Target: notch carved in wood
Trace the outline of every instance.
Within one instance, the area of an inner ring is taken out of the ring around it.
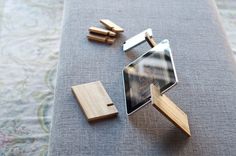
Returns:
[[[118,111],[112,101],[105,89],[100,81],[95,81],[97,82],[93,82],[79,85],[73,86],[72,85],[72,90],[75,96],[85,115],[88,121],[94,121],[115,116],[118,114]]]

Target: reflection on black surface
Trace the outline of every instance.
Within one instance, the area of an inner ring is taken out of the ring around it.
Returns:
[[[126,92],[126,98],[128,107],[131,109],[137,105],[139,105],[143,104],[149,100],[150,94],[150,84],[152,83],[160,86],[161,92],[163,92],[176,82],[176,79],[170,51],[167,49],[160,51],[154,48],[150,51],[145,54],[141,57],[136,60],[124,69],[125,88]]]

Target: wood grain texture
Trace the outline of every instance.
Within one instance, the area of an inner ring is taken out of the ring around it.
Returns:
[[[115,42],[115,38],[111,38],[107,36],[102,36],[90,34],[88,34],[87,37],[89,40],[103,43],[113,44]]]
[[[124,29],[119,26],[113,22],[107,19],[102,19],[99,21],[109,29],[115,32],[124,32]]]
[[[191,136],[190,128],[189,127],[188,118],[186,114],[173,102],[166,96],[164,95],[160,95],[160,91],[159,88],[152,84],[150,85],[151,93],[151,97],[152,105],[165,116],[174,124],[184,132],[187,136]]]
[[[92,26],[92,27],[89,28],[89,32],[98,34],[103,35],[111,36],[112,37],[116,36],[116,33],[109,30],[104,29]]]
[[[72,90],[88,121],[93,121],[102,119],[112,117],[118,114],[118,112],[116,108],[111,99],[107,93],[105,89],[100,81],[95,81],[97,82],[93,82],[79,85],[75,86],[72,86]]]

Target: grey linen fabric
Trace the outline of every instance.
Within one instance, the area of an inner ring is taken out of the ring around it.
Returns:
[[[49,149],[50,156],[67,156],[90,155],[105,156],[118,155],[140,156],[149,155],[221,155],[235,155],[236,151],[236,78],[236,65],[233,60],[231,51],[219,21],[214,2],[210,0],[141,0],[131,1],[121,0],[117,1],[111,0],[65,0],[65,6],[60,58],[55,96],[55,102]],[[153,29],[154,38],[158,41],[167,38],[170,42],[180,83],[166,94],[184,111],[188,114],[192,137],[186,137],[153,107],[149,104],[139,111],[128,117],[125,110],[126,109],[123,90],[122,76],[121,72],[124,66],[144,52],[150,49],[147,43],[136,48],[127,53],[123,53],[121,46],[125,40],[149,27]],[[118,117],[94,123],[88,123],[82,111],[78,105],[71,91],[72,85],[101,80],[120,113]],[[89,26],[100,26],[99,18],[107,18],[124,27],[125,33],[121,34],[116,42],[112,46],[87,41],[86,37]]]

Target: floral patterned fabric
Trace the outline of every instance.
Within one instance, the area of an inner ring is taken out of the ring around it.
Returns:
[[[236,60],[236,1],[234,0],[216,0],[217,5],[219,10],[219,12],[221,16],[221,20],[227,35],[229,42],[234,53],[235,58]]]
[[[47,155],[50,127],[50,123],[52,115],[53,97],[53,93],[55,85],[56,70],[58,59],[59,46],[63,5],[63,0],[0,0],[0,156],[20,156]]]

